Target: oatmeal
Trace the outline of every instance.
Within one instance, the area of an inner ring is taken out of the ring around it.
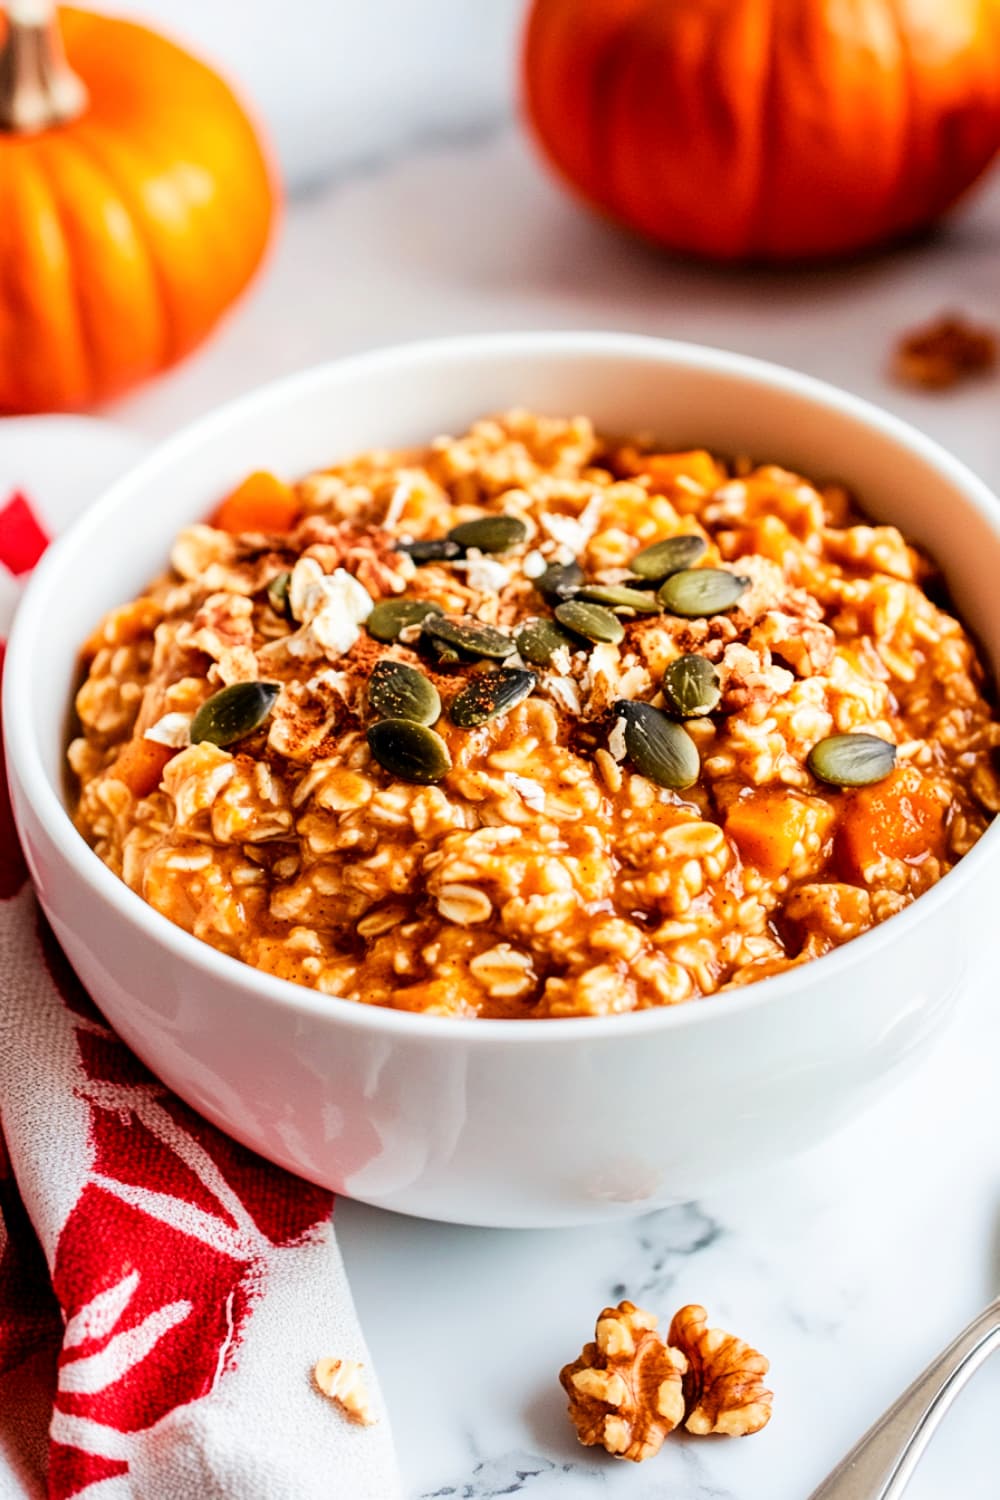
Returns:
[[[102,859],[155,909],[212,946],[272,974],[350,1000],[453,1017],[557,1017],[619,1013],[693,1000],[809,961],[895,914],[940,879],[976,841],[1000,806],[995,752],[1000,735],[973,640],[939,599],[933,567],[894,527],[867,524],[842,488],[764,466],[605,440],[588,423],[513,412],[418,451],[368,453],[289,485],[258,473],[225,500],[214,518],[177,536],[167,573],[140,598],[111,612],[88,643],[69,760],[79,785],[76,825]]]

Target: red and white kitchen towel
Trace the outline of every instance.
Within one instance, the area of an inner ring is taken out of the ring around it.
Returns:
[[[90,1500],[395,1500],[399,1492],[391,1440],[330,1223],[333,1196],[264,1162],[203,1121],[156,1081],[110,1030],[70,969],[36,907],[0,778],[0,1500],[78,1496]],[[112,427],[75,418],[0,422],[0,641],[21,584],[55,530],[135,456],[135,441]],[[377,1425],[354,1425],[310,1384],[313,1365],[328,1356],[363,1360]]]

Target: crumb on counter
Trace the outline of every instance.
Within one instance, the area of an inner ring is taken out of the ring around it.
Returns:
[[[349,1420],[360,1425],[373,1425],[376,1420],[362,1374],[363,1366],[360,1362],[348,1359],[325,1357],[316,1362],[312,1374],[315,1387],[326,1397],[340,1407]]]

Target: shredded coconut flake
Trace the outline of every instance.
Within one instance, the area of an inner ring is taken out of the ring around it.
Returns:
[[[597,527],[604,503],[604,495],[598,494],[592,496],[577,518],[560,513],[543,514],[538,518],[541,526],[553,540],[570,549],[574,556],[582,551]]]
[[[382,524],[384,528],[389,529],[397,525],[401,519],[412,491],[410,483],[406,480],[401,480],[394,489]]]
[[[530,778],[524,777],[509,771],[504,778],[519,794],[527,805],[535,811],[542,812],[545,808],[545,793],[541,784]]]
[[[367,618],[375,603],[361,583],[344,569],[338,568],[327,576],[314,558],[303,557],[295,564],[289,587],[289,597],[292,613],[304,628],[285,642],[290,654],[306,658],[327,654],[338,656],[349,651],[360,635],[359,625]]]
[[[584,547],[587,537],[579,519],[560,513],[544,513],[538,518],[542,528],[553,540],[565,547],[574,555]]]
[[[550,695],[559,707],[570,714],[581,715],[581,703],[577,684],[571,677],[554,675],[547,678],[545,685]]]
[[[608,751],[616,762],[624,761],[627,754],[625,735],[625,723],[623,718],[618,717],[610,733],[608,741]]]
[[[143,738],[173,748],[186,748],[190,743],[190,732],[191,716],[178,712],[172,712],[163,716],[144,732]]]
[[[507,567],[494,559],[483,554],[476,549],[470,549],[465,559],[453,561],[452,567],[457,570],[466,572],[466,580],[469,587],[483,593],[498,593],[510,583],[511,573]]]
[[[541,576],[545,571],[548,565],[544,556],[537,548],[527,553],[522,562],[522,571],[525,577],[533,580]]]

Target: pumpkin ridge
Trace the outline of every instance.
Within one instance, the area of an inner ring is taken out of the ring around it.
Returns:
[[[92,370],[99,377],[101,394],[109,395],[161,366],[171,355],[166,334],[166,320],[163,314],[163,296],[162,279],[142,223],[133,211],[115,174],[81,128],[77,127],[66,133],[59,146],[62,151],[74,149],[108,185],[117,206],[125,216],[134,236],[136,246],[141,249],[151,282],[156,290],[156,348],[140,370],[108,374],[104,369]],[[77,297],[83,346],[91,356],[91,367],[101,363],[94,340],[88,331],[89,311],[84,311],[87,304],[78,287],[83,267],[77,264],[74,256],[72,276],[77,288]],[[97,394],[93,390],[87,400]]]
[[[50,197],[54,219],[58,226],[60,237],[64,250],[67,308],[72,310],[74,340],[79,352],[79,364],[84,383],[83,402],[91,402],[94,393],[93,365],[84,311],[79,267],[73,251],[73,238],[66,216],[66,206],[60,196],[57,178],[41,157],[35,161],[40,177],[44,182]]]
[[[623,68],[636,42],[636,32],[642,32],[644,9],[637,7],[623,17],[614,37],[606,42],[606,52],[597,58],[593,76],[593,85],[597,106],[591,116],[591,156],[594,189],[599,201],[608,205],[610,211],[617,215],[623,206],[616,201],[618,197],[614,164],[614,132],[607,128],[607,120]]]
[[[169,321],[164,312],[169,305],[168,288],[150,234],[141,202],[137,202],[117,164],[102,152],[100,136],[106,127],[94,122],[77,126],[72,135],[73,143],[108,180],[135,234],[136,243],[141,246],[156,292],[157,336],[159,369],[177,359],[169,330]],[[136,141],[129,141],[129,147],[144,167],[150,164]]]
[[[898,217],[906,218],[908,213],[905,201],[906,185],[905,163],[915,148],[917,140],[916,100],[919,82],[911,39],[904,22],[899,0],[885,0],[886,8],[893,24],[908,85],[904,92],[906,113],[905,128],[900,131],[899,171],[889,216],[892,223]]]
[[[748,216],[744,240],[744,253],[753,258],[763,255],[768,249],[769,198],[767,177],[772,145],[779,136],[779,111],[777,98],[778,70],[777,61],[779,20],[777,14],[780,0],[766,0],[765,43],[761,53],[763,64],[759,80],[760,103],[756,131],[758,157],[754,184],[748,199]]]
[[[23,338],[25,326],[42,329],[45,362],[55,359],[55,364],[47,363],[47,387],[55,381],[58,405],[77,404],[86,399],[89,383],[84,347],[78,322],[69,330],[73,337],[67,340],[65,321],[59,314],[76,303],[71,281],[71,254],[52,186],[36,153],[25,153],[18,165],[22,188],[14,203],[15,210],[23,205],[25,183],[36,203],[35,230],[39,221],[38,204],[42,204],[46,214],[46,229],[54,228],[58,235],[59,257],[54,261],[50,254],[44,255],[46,294],[40,299],[44,306],[44,315],[39,322],[34,298],[14,298],[14,315],[12,323],[17,341]],[[47,409],[34,380],[30,374],[27,379],[29,398],[28,410],[39,411]],[[39,364],[37,344],[26,351],[15,351],[15,357],[25,359],[29,370],[34,371]],[[14,403],[8,404],[0,393],[0,412],[14,414],[20,408]],[[10,180],[14,181],[16,171],[11,169]],[[16,210],[11,219],[17,225]]]

